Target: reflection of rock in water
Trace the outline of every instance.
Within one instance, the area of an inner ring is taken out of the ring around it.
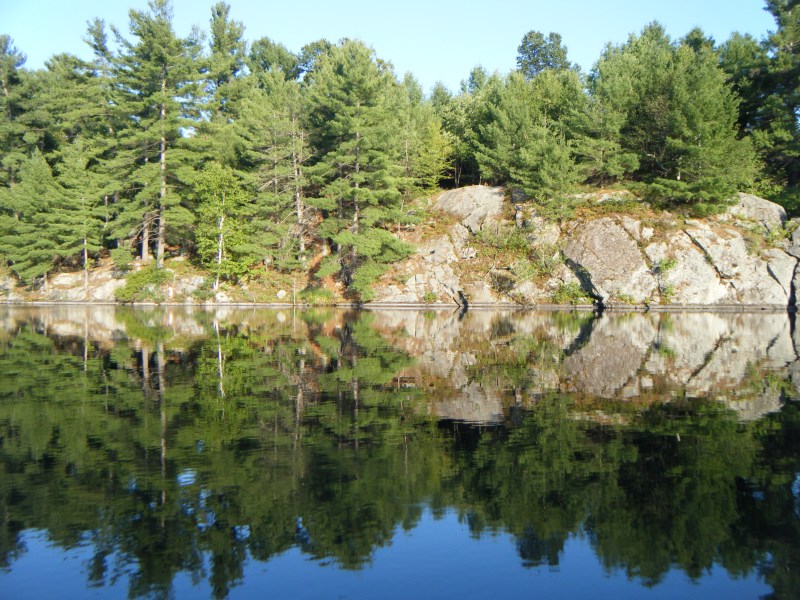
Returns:
[[[405,335],[393,340],[419,360],[412,370],[416,382],[432,376],[449,384],[431,410],[441,417],[493,423],[499,410],[505,415],[521,394],[528,405],[545,392],[566,392],[590,401],[594,399],[637,401],[641,403],[668,402],[677,397],[703,397],[722,401],[747,421],[780,408],[789,378],[800,385],[800,363],[792,341],[789,317],[786,313],[605,313],[586,327],[564,318],[565,313],[514,313],[474,312],[461,321],[449,313],[377,312],[376,322],[387,329],[401,329]],[[529,356],[522,392],[502,379],[481,377],[493,355],[519,341],[533,338],[542,341],[542,346],[554,349],[560,356]]]
[[[786,313],[606,313],[596,318],[592,313],[471,311],[462,316],[451,311],[371,311],[373,325],[388,343],[416,359],[414,365],[389,376],[396,388],[424,388],[431,413],[440,417],[488,424],[507,419],[513,406],[532,407],[545,394],[568,394],[590,411],[593,403],[611,400],[645,404],[670,401],[676,398],[708,398],[722,401],[744,419],[753,419],[779,408],[787,395],[799,396],[800,364],[793,340],[790,319]],[[110,348],[121,338],[141,336],[156,329],[175,344],[208,337],[212,320],[253,331],[273,332],[280,326],[297,339],[310,335],[297,314],[227,308],[220,312],[170,307],[61,306],[51,307],[5,307],[0,314],[0,328],[11,335],[28,322],[36,331],[67,338],[81,338]],[[310,320],[319,335],[335,335],[344,313],[331,310],[324,321]],[[264,350],[279,342],[277,336]],[[357,320],[359,313],[347,313]]]

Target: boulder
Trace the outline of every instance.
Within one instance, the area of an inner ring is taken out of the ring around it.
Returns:
[[[642,304],[649,299],[658,285],[638,246],[629,233],[612,218],[604,217],[592,221],[576,223],[572,230],[572,236],[564,248],[564,254],[586,287],[603,303],[618,299]]]
[[[447,191],[441,194],[437,199],[434,205],[435,209],[451,214],[461,218],[461,223],[474,234],[482,230],[486,224],[499,221],[502,213],[504,198],[504,192],[503,188],[476,185]]]
[[[787,220],[786,212],[780,205],[751,194],[739,193],[737,197],[737,202],[727,210],[727,215],[742,218],[759,223],[764,229],[767,234],[784,226]]]

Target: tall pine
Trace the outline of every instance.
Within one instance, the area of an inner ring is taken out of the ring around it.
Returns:
[[[356,299],[367,300],[372,296],[370,285],[385,269],[387,264],[407,256],[412,249],[388,231],[387,227],[400,218],[402,165],[397,122],[392,110],[398,86],[390,67],[375,58],[374,53],[360,42],[346,41],[321,56],[314,68],[312,82],[308,89],[310,106],[309,114],[314,134],[313,142],[318,160],[307,171],[317,193],[310,201],[326,216],[319,233],[330,241],[333,253],[322,265],[318,275],[337,273]]]
[[[139,238],[142,261],[151,258],[151,236],[155,237],[156,267],[163,266],[167,237],[167,223],[177,226],[190,224],[193,216],[182,206],[184,187],[191,182],[195,157],[183,136],[195,126],[200,115],[197,100],[201,48],[197,37],[181,38],[174,33],[172,22],[172,8],[169,0],[150,0],[148,12],[130,10],[131,42],[116,32],[122,51],[115,61],[116,107],[128,119],[126,128],[120,132],[119,146],[114,157],[118,183],[127,199],[127,208],[118,223],[127,235],[134,234]]]

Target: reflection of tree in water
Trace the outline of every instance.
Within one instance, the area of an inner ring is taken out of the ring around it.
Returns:
[[[623,427],[580,417],[567,396],[545,395],[504,425],[482,428],[427,418],[423,391],[396,388],[391,380],[412,362],[408,355],[388,346],[365,314],[299,315],[280,321],[274,315],[227,326],[201,315],[206,337],[189,340],[146,325],[161,323],[153,314],[143,319],[134,312],[126,317],[140,336],[103,348],[86,340],[51,339],[24,326],[0,346],[0,502],[3,512],[0,545],[1,564],[12,567],[21,552],[21,531],[42,528],[53,542],[68,549],[89,539],[96,554],[85,567],[91,585],[106,586],[131,572],[131,595],[168,594],[177,572],[189,572],[195,581],[207,580],[218,598],[242,580],[247,560],[265,561],[291,547],[346,568],[363,568],[377,547],[389,543],[399,527],[413,529],[427,504],[436,514],[453,507],[477,537],[494,530],[511,532],[524,566],[556,565],[570,536],[587,535],[604,565],[654,585],[674,566],[696,578],[718,563],[737,576],[759,569],[780,598],[798,589],[800,533],[793,485],[799,471],[800,410],[790,402],[782,412],[747,425],[710,402],[688,401],[652,407]],[[496,328],[511,344],[494,348],[489,368],[525,387],[525,366],[537,356],[556,357],[543,340],[524,341],[503,321]]]

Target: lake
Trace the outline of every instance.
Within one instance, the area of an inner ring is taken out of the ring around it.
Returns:
[[[797,598],[800,591],[800,336],[791,313],[663,313],[376,311],[84,306],[34,307],[0,306],[0,598],[196,598],[439,598],[443,597],[558,598]]]

